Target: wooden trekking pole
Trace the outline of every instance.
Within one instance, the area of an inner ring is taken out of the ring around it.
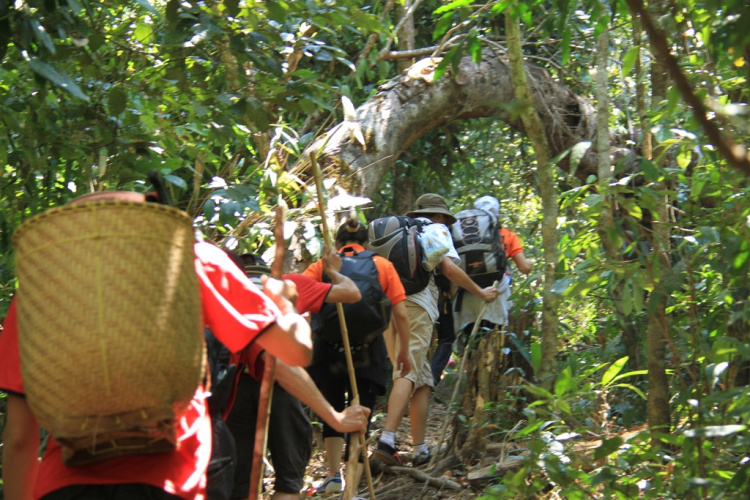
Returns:
[[[250,483],[250,489],[249,500],[257,500],[263,490],[264,464],[267,449],[268,429],[270,417],[275,377],[276,358],[266,351],[265,356],[265,362],[259,397]],[[274,279],[283,280],[283,270],[285,254],[284,226],[285,222],[285,208],[281,199],[276,209],[275,227],[274,231],[276,250],[274,260],[271,267],[271,274]]]
[[[487,309],[492,302],[485,302],[482,306],[464,350],[459,369],[452,396],[448,406],[442,426],[440,438],[437,443],[428,466],[428,470],[432,469],[436,460],[445,437],[452,408],[459,389],[468,356],[469,349],[472,341],[479,328],[482,319]],[[496,289],[500,281],[495,281],[492,286]]]
[[[352,405],[359,404],[359,398],[358,391],[345,318],[342,303],[336,303],[350,383],[352,394]],[[311,151],[310,156],[318,197],[318,206],[322,221],[324,240],[328,247],[333,248],[326,218],[326,207],[320,170],[317,163],[315,153]],[[353,479],[356,473],[358,453],[355,453],[356,448],[353,435],[350,444],[349,462],[347,466],[347,477],[346,488],[343,495],[343,500],[350,500],[353,495],[355,486]],[[364,458],[364,468],[367,481],[370,500],[375,500],[374,488],[365,439],[363,433],[357,433],[356,435]]]

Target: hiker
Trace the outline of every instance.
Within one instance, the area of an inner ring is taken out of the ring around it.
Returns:
[[[365,432],[370,410],[360,405],[354,405],[337,412],[323,396],[307,372],[302,368],[290,366],[277,359],[276,368],[276,385],[274,386],[268,432],[268,445],[275,473],[273,500],[297,500],[304,485],[304,474],[312,452],[312,427],[302,406],[306,405],[331,427],[342,433]],[[265,354],[261,348],[251,346],[239,360],[244,365],[226,422],[235,440],[237,449],[237,462],[231,499],[244,499],[248,497],[260,388],[265,362]],[[322,258],[324,271],[331,279],[331,283],[321,283],[301,274],[286,274],[282,277],[296,285],[297,298],[295,306],[300,314],[319,312],[324,303],[354,303],[361,299],[360,291],[352,280],[340,274],[341,260],[337,253],[326,247]],[[270,270],[261,257],[244,253],[241,257],[247,277],[258,283],[262,275],[270,275]]]
[[[455,331],[462,332],[462,342],[466,342],[482,307],[482,302],[470,295],[464,294],[455,298],[453,306],[454,324]],[[493,302],[487,309],[482,319],[481,326],[491,330],[497,325],[507,325],[510,291],[511,275],[507,265],[499,286],[500,294],[497,301]],[[522,273],[528,275],[532,268],[532,264],[523,252],[523,247],[517,234],[505,227],[500,227],[499,230],[501,247],[507,260],[513,260],[518,270]],[[500,202],[494,197],[488,195],[481,197],[475,201],[474,208],[489,213],[497,219],[500,214]]]
[[[0,367],[0,389],[8,393],[6,424],[3,436],[3,474],[5,498],[9,500],[36,499],[54,500],[100,498],[137,499],[174,499],[197,500],[206,497],[206,472],[212,448],[212,430],[205,403],[206,393],[202,384],[196,386],[194,397],[173,425],[177,446],[170,450],[151,454],[123,454],[102,461],[93,455],[90,463],[72,466],[63,463],[66,450],[50,435],[42,461],[38,461],[40,438],[39,424],[25,396],[25,378],[21,372],[21,355],[19,351],[18,318],[19,300],[16,296],[11,305],[0,338],[0,353],[4,354]],[[309,326],[283,295],[283,282],[268,279],[263,293],[230,261],[224,252],[209,243],[199,242],[193,246],[194,262],[188,264],[197,274],[204,325],[209,326],[218,339],[233,352],[240,352],[250,344],[261,346],[290,365],[303,365],[309,362],[311,342]],[[115,200],[138,206],[148,199],[140,193],[104,192],[78,198],[70,204]],[[28,293],[28,285],[21,280],[19,290],[20,301]],[[50,372],[50,379],[64,380],[65,374]],[[107,317],[107,308],[101,312]]]
[[[372,410],[378,396],[385,394],[388,372],[387,352],[382,333],[389,323],[389,308],[398,332],[402,352],[396,361],[397,368],[407,375],[412,368],[407,354],[409,323],[406,311],[404,289],[397,273],[389,261],[366,250],[368,243],[367,227],[353,217],[338,227],[335,236],[335,244],[343,260],[341,273],[352,278],[363,293],[362,301],[344,308],[359,396],[361,405]],[[312,364],[307,369],[325,397],[337,411],[342,411],[347,404],[346,394],[352,397],[338,315],[333,305],[327,305],[314,320],[312,329],[315,333]],[[323,431],[328,469],[326,478],[316,491],[320,495],[343,491],[343,484],[340,473],[344,435],[324,422]],[[307,268],[303,274],[318,281],[328,280],[323,260],[319,260]],[[357,469],[356,482],[360,480],[362,465]]]
[[[476,296],[459,293],[455,300],[449,289],[441,288],[438,282],[441,293],[441,315],[438,327],[438,340],[432,362],[432,370],[436,385],[440,381],[443,373],[453,351],[453,344],[456,340],[455,332],[465,330],[467,336],[472,330],[474,321],[479,312],[483,303]],[[505,256],[504,263],[511,258],[520,272],[528,275],[532,268],[532,264],[525,256],[522,245],[517,235],[506,227],[501,227],[498,222],[493,229],[499,231],[499,245]],[[506,324],[509,292],[509,286],[511,282],[510,270],[506,267],[504,273],[506,277],[501,279],[499,287],[500,293],[498,299],[489,306],[484,316],[483,324],[491,329],[497,324]],[[483,210],[494,216],[496,223],[500,213],[500,202],[492,196],[483,196],[474,202],[474,209]],[[455,320],[456,313],[460,318]],[[455,313],[454,307],[458,309]]]
[[[401,466],[402,462],[396,447],[395,433],[407,407],[411,402],[410,419],[413,446],[412,455],[412,465],[418,466],[430,461],[430,452],[425,440],[429,397],[434,381],[427,355],[432,338],[433,326],[439,317],[438,304],[438,292],[433,272],[427,286],[419,292],[407,296],[405,302],[410,326],[409,355],[413,369],[409,374],[402,374],[394,367],[393,377],[394,381],[388,404],[385,426],[373,458],[381,461],[387,465]],[[428,224],[423,227],[422,239],[431,238],[440,243],[445,251],[438,262],[441,272],[449,281],[485,301],[492,301],[499,295],[494,287],[481,288],[468,277],[459,267],[460,259],[446,228],[457,221],[440,195],[428,193],[419,197],[417,201],[418,209],[407,213],[407,217],[415,218]],[[395,349],[398,356],[403,356],[403,347]]]

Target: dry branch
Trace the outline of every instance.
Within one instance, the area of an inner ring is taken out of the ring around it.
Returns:
[[[445,477],[434,477],[420,470],[409,467],[404,467],[388,466],[384,468],[385,472],[397,474],[404,474],[429,485],[441,488],[448,488],[459,491],[462,490],[462,486],[459,484]]]

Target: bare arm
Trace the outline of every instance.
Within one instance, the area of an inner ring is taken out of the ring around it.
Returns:
[[[9,393],[7,404],[6,426],[3,435],[3,479],[5,496],[6,500],[31,500],[38,467],[39,437],[39,427],[25,399]]]
[[[289,365],[296,366],[308,366],[312,359],[312,346],[310,326],[305,318],[295,312],[291,303],[283,297],[284,282],[267,278],[264,282],[264,293],[272,299],[280,309],[282,314],[271,327],[256,340],[260,346],[279,359]]]
[[[370,411],[369,409],[359,405],[351,406],[342,412],[337,412],[323,396],[310,377],[306,370],[299,367],[292,367],[277,359],[276,372],[276,380],[285,390],[309,407],[336,431],[341,433],[358,432],[365,432]]]
[[[333,285],[326,298],[325,302],[330,303],[354,303],[361,300],[361,292],[353,281],[339,272],[342,266],[341,256],[328,246],[324,247],[324,255],[322,259],[324,272],[329,276]]]
[[[392,306],[392,317],[397,333],[400,345],[399,352],[396,361],[396,366],[401,370],[400,375],[402,377],[406,376],[412,369],[409,353],[410,324],[408,319],[405,301],[402,301]]]
[[[493,301],[498,295],[497,289],[493,287],[481,288],[458,266],[449,258],[444,258],[441,263],[441,269],[444,275],[453,283],[486,301]]]
[[[531,271],[533,266],[530,260],[525,256],[524,252],[520,252],[512,257],[512,258],[515,263],[518,270],[522,273],[528,275]]]

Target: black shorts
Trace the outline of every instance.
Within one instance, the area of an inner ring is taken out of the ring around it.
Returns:
[[[62,488],[43,496],[41,500],[179,500],[179,497],[166,492],[162,489],[151,485],[139,483],[130,483],[126,484],[96,485],[73,485]]]
[[[274,490],[281,493],[299,493],[304,486],[304,474],[312,452],[312,427],[299,401],[275,383],[273,391],[271,414],[269,425],[268,444],[275,473]],[[231,498],[248,498],[256,425],[260,383],[251,377],[242,377],[239,382],[234,403],[226,422],[235,440],[237,457],[233,492]]]

